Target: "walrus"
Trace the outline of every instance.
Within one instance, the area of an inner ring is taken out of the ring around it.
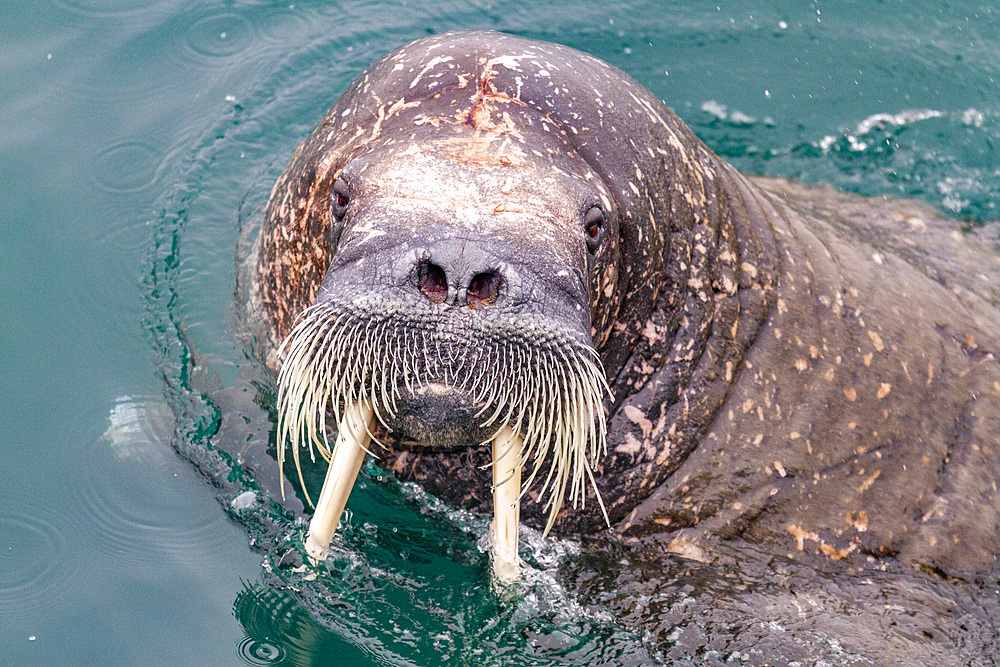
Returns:
[[[302,447],[333,460],[310,531],[311,551],[323,554],[365,453],[453,505],[494,513],[496,572],[516,573],[517,521],[566,533],[592,533],[610,525],[618,535],[709,563],[726,544],[749,544],[792,557],[838,560],[860,568],[891,558],[941,572],[975,572],[995,567],[1000,545],[1000,358],[1000,257],[916,217],[876,218],[860,204],[819,207],[777,182],[744,177],[705,146],[665,104],[627,75],[600,60],[568,47],[492,32],[455,32],[413,41],[374,63],[347,89],[299,148],[270,195],[259,236],[252,300],[271,350],[267,363],[279,369],[279,462],[288,443],[297,467]]]

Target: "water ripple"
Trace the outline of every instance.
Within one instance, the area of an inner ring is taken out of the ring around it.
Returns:
[[[212,519],[195,519],[176,512],[166,512],[158,494],[152,493],[144,496],[141,489],[123,491],[114,485],[91,479],[88,484],[77,490],[75,499],[91,531],[87,545],[98,553],[134,563],[148,562],[155,554],[197,558],[196,554],[209,550],[225,540],[220,535],[219,521]],[[142,483],[139,479],[126,476],[117,483],[141,487]]]
[[[289,10],[268,17],[261,23],[259,32],[261,37],[265,40],[279,44],[286,44],[290,41],[298,40],[309,31],[310,23],[301,13],[293,13]]]
[[[710,146],[744,172],[783,176],[790,174],[806,182],[824,182],[868,197],[889,193],[902,197],[923,199],[951,215],[984,221],[997,219],[1000,191],[995,147],[1000,136],[1000,115],[993,109],[954,109],[908,108],[872,114],[830,129],[816,139],[797,133],[788,145],[788,128],[775,132],[776,122],[766,116],[762,121],[713,100],[705,100],[691,122]]]
[[[243,639],[238,645],[237,650],[240,659],[247,664],[258,666],[278,664],[284,661],[286,654],[285,650],[279,646],[266,641],[254,639],[248,636]]]
[[[199,56],[205,56],[209,61],[235,55],[246,49],[254,41],[255,32],[251,23],[245,18],[236,14],[224,13],[202,18],[191,25],[187,32],[186,43],[190,50]]]
[[[94,165],[91,177],[95,186],[104,191],[111,193],[128,193],[140,191],[152,185],[156,178],[158,170],[162,162],[162,156],[150,145],[139,142],[122,142],[110,146],[100,151],[94,159]]]
[[[289,599],[276,594],[271,589],[255,584],[246,584],[244,589],[237,597],[234,603],[233,613],[249,634],[238,644],[238,654],[243,661],[251,665],[266,665],[279,663],[286,659],[288,652],[277,638],[283,638],[285,634],[285,626],[296,614],[300,614]]]
[[[164,0],[56,0],[55,4],[75,13],[86,16],[101,17],[130,14],[141,11],[146,11],[157,5],[163,4]]]
[[[67,525],[66,516],[42,506],[12,503],[8,500],[4,509],[0,511],[0,616],[29,612],[48,605],[59,596],[59,592],[75,577],[79,559],[69,558],[72,528]]]
[[[102,457],[110,462],[107,469],[88,476],[73,491],[73,502],[90,531],[82,546],[94,552],[133,562],[148,562],[152,554],[193,558],[225,540],[219,525],[224,519],[204,515],[165,510],[165,504],[176,500],[180,488],[191,482],[184,462],[178,459],[170,445],[173,429],[173,415],[161,398],[122,396],[117,399],[109,414],[109,426],[101,438],[96,441],[91,450],[79,449],[75,456],[86,459],[91,464]]]

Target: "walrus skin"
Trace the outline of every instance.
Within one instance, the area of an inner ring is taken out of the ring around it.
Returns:
[[[492,239],[515,255],[521,247],[533,267],[516,277],[526,294],[540,293],[562,313],[581,305],[613,395],[606,400],[608,452],[594,472],[615,530],[628,538],[653,539],[675,552],[709,561],[720,544],[750,543],[790,556],[840,559],[861,567],[892,558],[948,573],[993,568],[1000,548],[1000,393],[999,257],[914,216],[872,220],[862,204],[822,209],[772,181],[750,181],[710,151],[669,109],[625,73],[574,49],[497,33],[467,32],[428,37],[391,53],[362,73],[300,147],[271,194],[259,240],[255,299],[274,346],[289,333],[297,315],[330,289],[374,292],[417,288],[381,265],[398,263],[374,252],[362,269],[355,268],[360,240],[417,244],[427,233],[446,245],[460,215],[474,256]],[[387,438],[390,449],[384,463],[451,503],[486,511],[490,501],[486,448],[420,448]],[[396,188],[374,200],[397,212],[353,228],[350,209],[340,222],[332,203],[339,176],[351,170],[369,188]],[[584,510],[563,509],[556,530],[597,531],[604,524],[594,502]],[[604,237],[596,252],[588,248],[582,221],[587,197],[605,207]],[[455,302],[455,284],[441,308],[491,317],[491,303]],[[392,217],[419,207],[428,216],[417,231]],[[562,265],[582,272],[576,283],[553,286]],[[541,511],[526,502],[521,512],[529,522],[541,520]],[[505,317],[518,318],[517,303],[502,306]]]

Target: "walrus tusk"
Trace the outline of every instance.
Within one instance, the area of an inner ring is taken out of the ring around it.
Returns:
[[[519,500],[521,489],[521,464],[520,460],[523,441],[521,435],[509,426],[504,426],[492,441],[493,471],[493,494],[494,518],[491,526],[492,548],[491,558],[493,575],[500,583],[511,583],[520,578],[520,562],[518,554]]]
[[[352,490],[364,459],[370,438],[370,430],[373,420],[373,408],[369,401],[363,399],[346,406],[343,417],[338,426],[338,433],[326,475],[305,542],[306,552],[317,561],[324,560],[349,496]]]

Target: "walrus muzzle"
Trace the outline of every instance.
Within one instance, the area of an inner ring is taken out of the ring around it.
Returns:
[[[533,323],[527,318],[480,317],[474,311],[429,307],[421,312],[371,294],[348,304],[321,300],[303,312],[282,347],[283,360],[279,377],[279,465],[284,465],[284,443],[292,442],[292,456],[303,488],[298,444],[306,444],[313,459],[316,450],[331,463],[310,529],[306,547],[316,556],[325,553],[371,440],[392,437],[431,447],[453,446],[458,441],[493,446],[494,552],[494,571],[502,578],[516,577],[518,502],[537,479],[542,480],[538,498],[548,513],[546,534],[551,528],[567,495],[575,508],[584,503],[587,480],[594,486],[592,467],[606,449],[603,399],[608,388],[599,358],[590,344],[546,324]],[[332,448],[327,435],[328,413],[337,425],[338,439]],[[519,479],[527,463],[533,464],[523,486]]]

